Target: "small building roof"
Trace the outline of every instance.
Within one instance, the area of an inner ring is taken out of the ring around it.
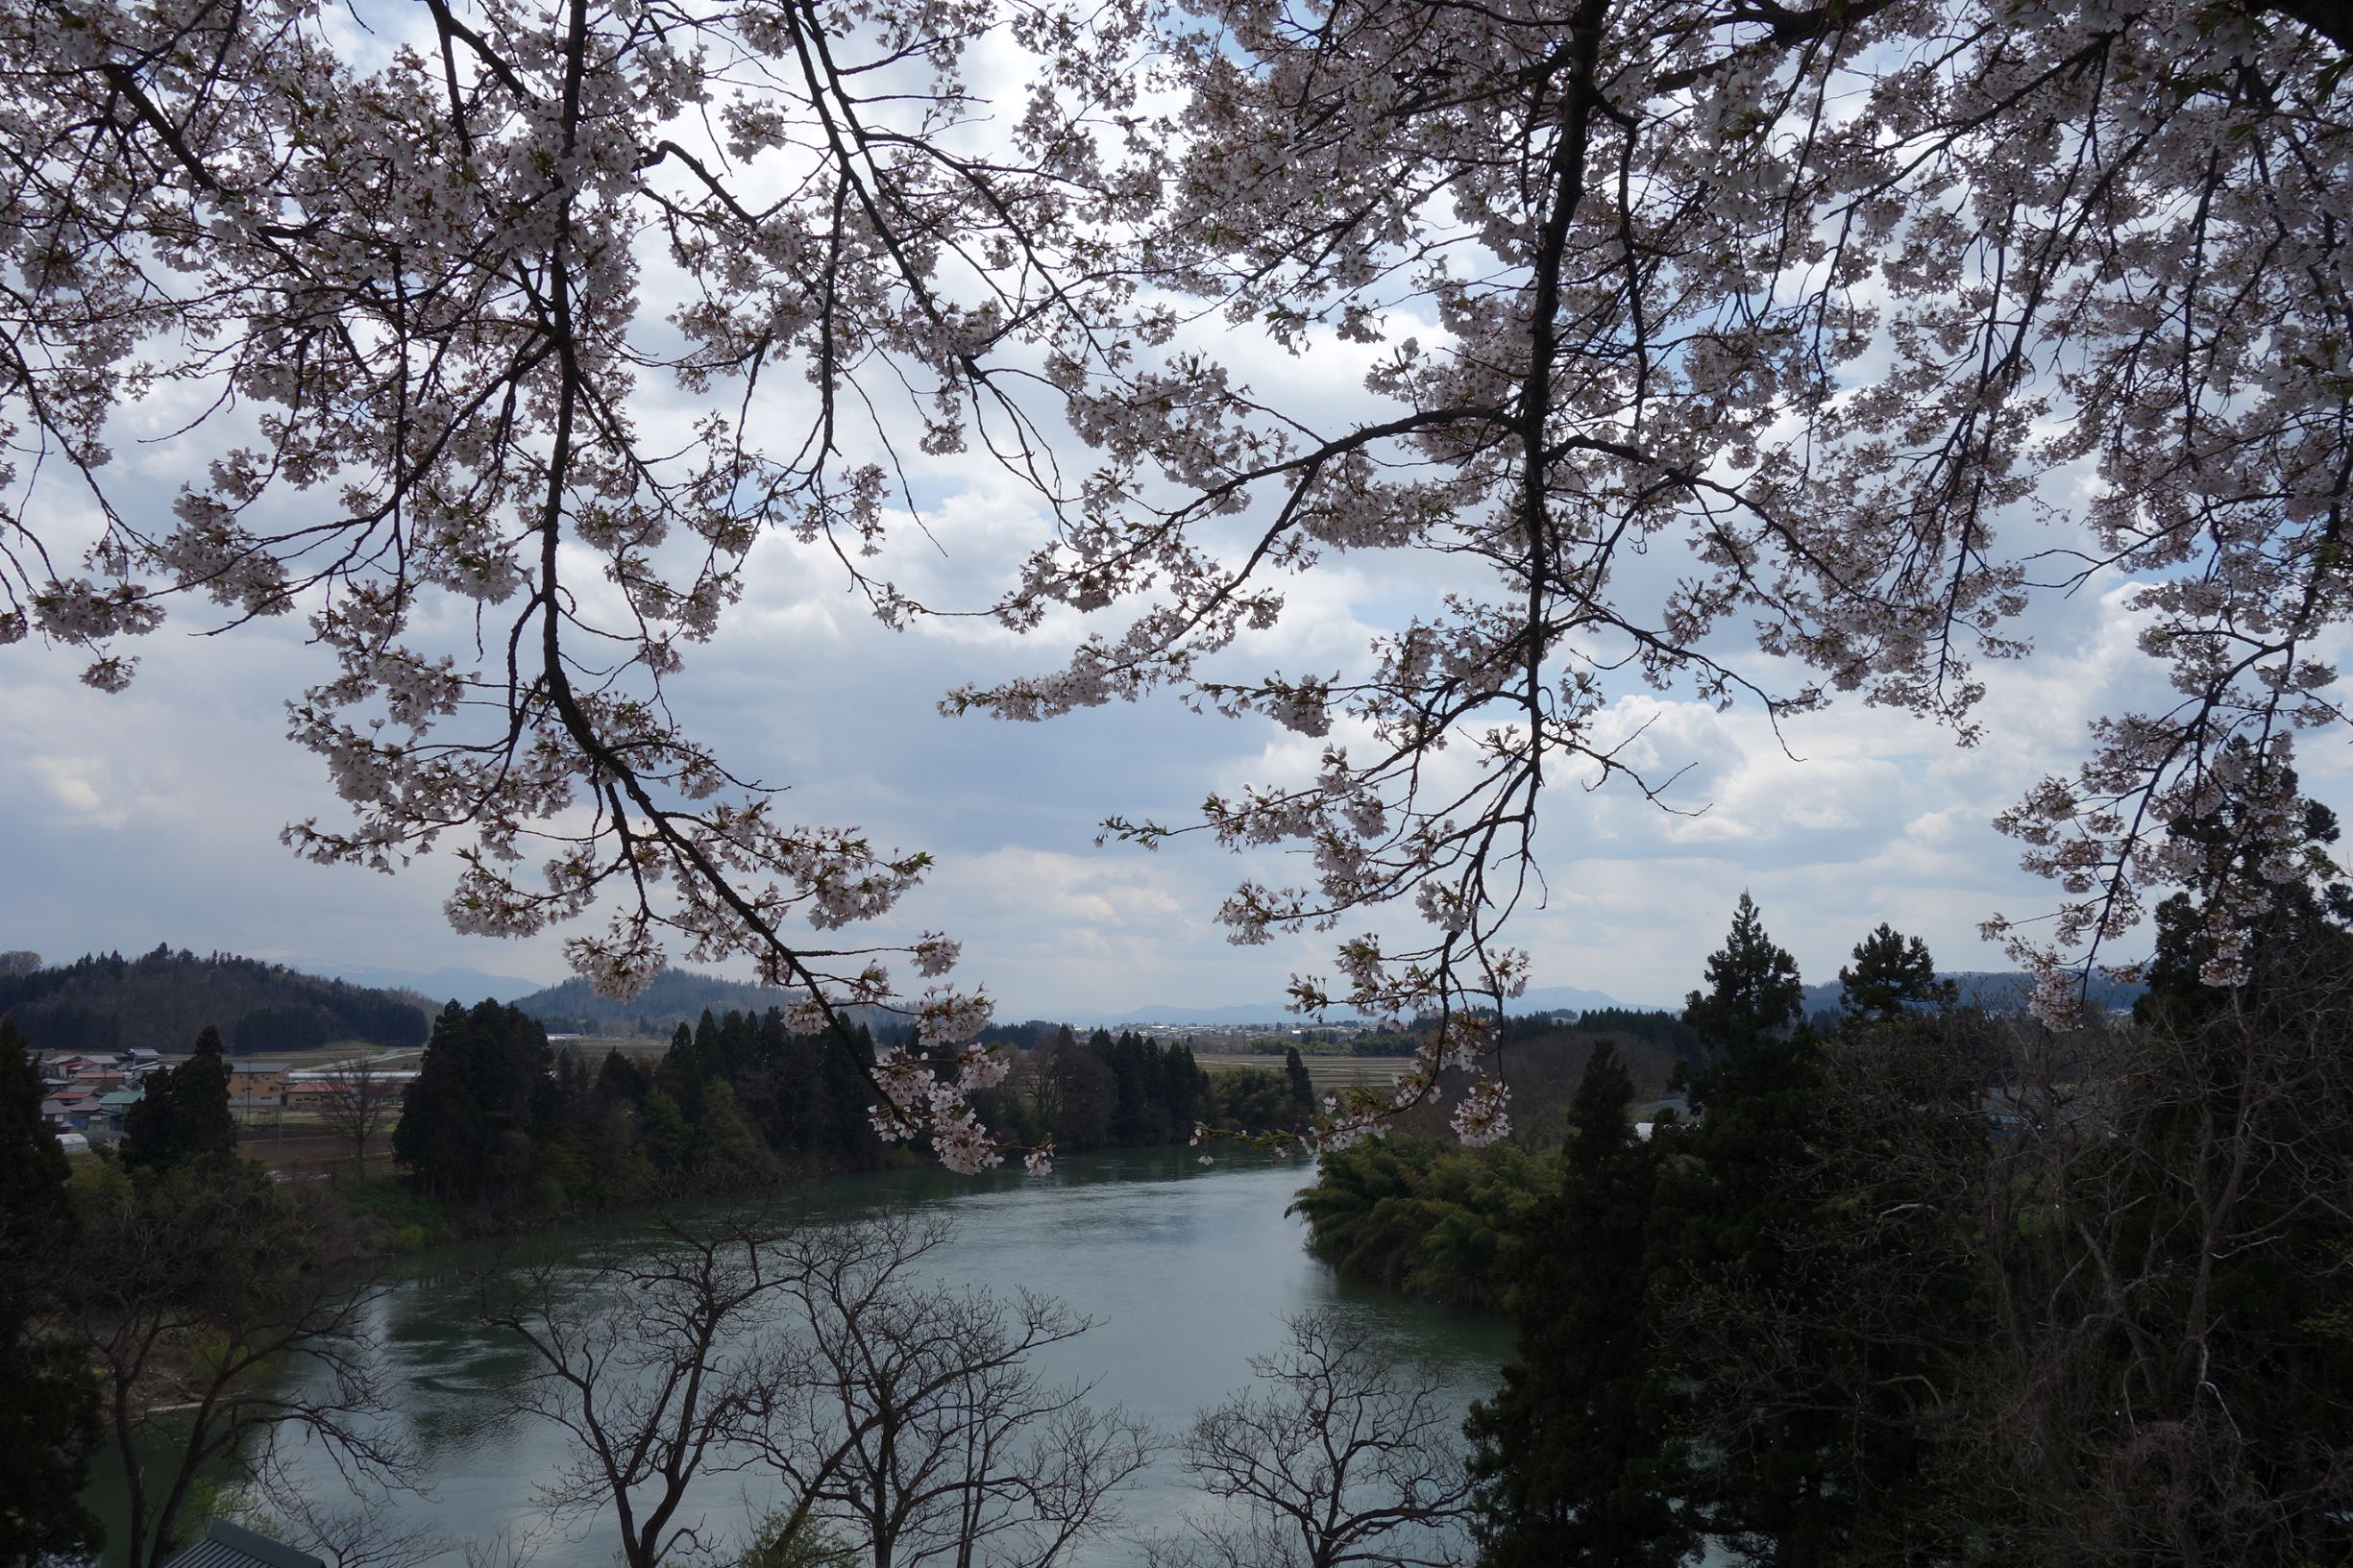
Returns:
[[[98,1103],[105,1107],[116,1107],[132,1105],[142,1101],[145,1097],[143,1091],[126,1090],[112,1091],[99,1097]]]
[[[209,1526],[205,1536],[170,1559],[164,1568],[327,1568],[322,1559],[230,1523],[216,1520]]]

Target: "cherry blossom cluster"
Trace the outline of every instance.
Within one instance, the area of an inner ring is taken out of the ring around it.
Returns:
[[[285,842],[307,858],[395,870],[438,846],[456,851],[447,916],[461,932],[511,937],[603,917],[565,949],[601,992],[628,996],[674,958],[748,961],[836,1034],[846,1005],[899,1007],[936,1038],[968,1038],[987,1017],[981,992],[903,999],[883,960],[901,956],[929,983],[953,967],[954,943],[833,943],[821,938],[889,915],[930,865],[851,828],[785,821],[770,785],[739,774],[675,721],[666,689],[742,596],[751,549],[774,529],[805,542],[895,625],[926,610],[883,576],[891,518],[909,503],[901,450],[985,453],[1058,505],[1028,389],[1041,357],[1091,384],[1123,355],[1118,331],[1148,314],[1112,239],[1153,207],[1164,157],[1136,113],[1153,52],[1141,5],[594,0],[551,9],[486,0],[372,9],[358,43],[343,12],[314,0],[207,9],[3,0],[0,112],[12,176],[0,184],[0,645],[34,637],[86,650],[91,686],[121,690],[136,661],[113,645],[157,628],[172,597],[208,600],[230,621],[299,614],[331,667],[289,708],[293,738],[324,761],[349,820],[294,823]],[[109,423],[168,384],[210,411],[172,437],[198,476],[158,518],[110,501]],[[924,1123],[944,1160],[984,1162],[987,1139],[943,1105]],[[966,83],[971,56],[1021,61],[1012,102],[982,103]],[[79,571],[55,558],[44,535],[87,513],[99,530]],[[649,392],[700,404],[686,432],[640,429]]]
[[[2169,674],[2180,703],[2098,723],[2080,776],[2041,786],[2001,821],[2064,900],[2035,943],[1997,917],[2053,997],[2141,919],[2150,889],[2198,887],[2217,915],[2215,982],[2237,975],[2229,936],[2296,865],[2252,870],[2171,832],[2229,796],[2244,832],[2277,812],[2293,737],[2345,719],[2337,666],[2353,583],[2343,534],[2353,453],[2347,407],[2353,132],[2340,86],[2353,28],[2314,9],[2154,0],[2022,10],[1962,0],[1811,10],[1688,4],[1549,12],[1367,0],[1301,11],[1205,0],[1178,53],[1188,89],[1165,220],[1149,254],[1163,287],[1262,331],[1307,361],[1341,343],[1376,346],[1360,418],[1251,385],[1210,355],[1175,349],[1132,379],[1151,407],[1098,388],[1079,433],[1098,447],[1100,510],[1034,557],[999,613],[1027,625],[1047,601],[1116,618],[1059,672],[953,696],[951,707],[1027,720],[1169,687],[1183,699],[1329,741],[1315,773],[1218,794],[1192,822],[1111,821],[1107,833],[1150,846],[1196,830],[1237,848],[1288,847],[1307,873],[1296,887],[1245,879],[1219,914],[1243,943],[1400,904],[1421,917],[1424,941],[1349,939],[1335,954],[1344,986],[1303,978],[1294,1000],[1395,1014],[1502,1001],[1511,962],[1493,940],[1536,881],[1532,829],[1546,785],[1612,783],[1674,803],[1606,716],[1627,676],[1781,720],[1846,698],[1930,716],[1975,743],[1984,664],[2030,654],[2018,624],[2037,596],[2129,582],[2142,650]],[[1284,576],[1365,551],[1411,552],[1457,585],[1443,611],[1379,639],[1358,670],[1208,678],[1203,661],[1285,614]],[[1502,1103],[1483,1090],[1462,1112],[1483,1133]],[[1343,1104],[1325,1136],[1362,1130]],[[1630,570],[1664,551],[1677,571]]]
[[[1011,1066],[1003,1055],[972,1041],[954,1053],[951,1072],[944,1075],[938,1066],[895,1044],[877,1053],[870,1076],[884,1097],[869,1113],[870,1123],[884,1140],[897,1143],[927,1137],[937,1159],[950,1169],[970,1175],[1002,1164],[1003,1151],[997,1139],[981,1125],[968,1095],[1002,1083]],[[1050,1140],[1026,1151],[1023,1165],[1033,1175],[1051,1171],[1053,1151]]]
[[[971,1039],[986,998],[944,990],[908,1003],[889,964],[944,977],[954,944],[835,939],[898,908],[930,863],[852,828],[797,823],[674,719],[667,690],[739,602],[755,542],[782,531],[897,626],[933,610],[889,576],[912,453],[998,465],[1052,520],[992,608],[1017,631],[1089,618],[1048,673],[946,695],[945,708],[1028,721],[1156,694],[1324,743],[1312,768],[1216,793],[1197,821],[1107,822],[1106,835],[1153,845],[1189,831],[1300,868],[1243,881],[1219,913],[1237,941],[1418,920],[1413,936],[1350,934],[1294,1001],[1458,1022],[1526,985],[1508,923],[1546,892],[1534,846],[1547,788],[1608,785],[1679,810],[1674,776],[1614,716],[1631,682],[1781,719],[1852,699],[1928,716],[1977,741],[1985,664],[2030,655],[2022,619],[2038,597],[2126,585],[2140,643],[2173,697],[2099,722],[2072,776],[2042,782],[2001,821],[2062,900],[2046,927],[1996,918],[2050,992],[2134,930],[2156,889],[2196,886],[2217,913],[2215,982],[2238,974],[2229,933],[2304,867],[2232,853],[2173,830],[2222,814],[2246,834],[2283,814],[2297,739],[2341,730],[2353,473],[2353,133],[2341,86],[2353,29],[2327,7],[2214,0],[1756,6],[1735,0],[1557,8],[1124,0],[574,0],[553,10],[491,0],[371,9],[366,45],[323,0],[201,8],[0,0],[0,646],[38,638],[84,653],[90,686],[119,691],[173,595],[227,620],[300,615],[325,662],[288,715],[350,810],[286,832],[303,855],[392,870],[438,845],[456,851],[450,919],[499,936],[604,919],[566,949],[601,990],[626,995],[673,957],[747,961],[837,1033],[846,1004],[907,1008],[937,1041]],[[1390,563],[1428,601],[1342,669],[1237,669],[1297,611],[1287,579],[1339,562]],[[111,500],[111,424],[164,390],[206,412],[166,441],[205,459],[171,506],[126,512]],[[993,1153],[950,1087],[877,1105],[965,1165]],[[1499,1137],[1507,1099],[1474,1052],[1458,1130]],[[1254,386],[1245,336],[1279,344],[1304,373]],[[641,429],[659,397],[693,402],[687,428]],[[1363,396],[1327,397],[1335,353]]]

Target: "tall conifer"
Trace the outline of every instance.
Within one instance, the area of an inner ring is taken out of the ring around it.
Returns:
[[[66,1263],[76,1229],[67,1195],[69,1165],[53,1132],[40,1119],[42,1085],[12,1021],[0,1017],[0,1565],[75,1559],[97,1547],[100,1527],[77,1499],[86,1481],[87,1457],[99,1438],[97,1386],[69,1347],[42,1337],[37,1324],[68,1283]]]

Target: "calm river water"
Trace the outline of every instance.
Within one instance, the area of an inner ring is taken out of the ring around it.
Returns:
[[[817,1220],[908,1205],[950,1216],[954,1239],[930,1262],[935,1272],[958,1281],[1031,1288],[1056,1295],[1099,1325],[1041,1362],[1054,1381],[1095,1380],[1097,1403],[1117,1404],[1172,1433],[1195,1410],[1249,1381],[1248,1357],[1277,1348],[1285,1315],[1311,1306],[1336,1309],[1400,1356],[1436,1368],[1460,1407],[1487,1391],[1510,1346],[1507,1329],[1493,1317],[1442,1311],[1343,1282],[1304,1252],[1305,1225],[1283,1211],[1313,1170],[1308,1162],[1227,1158],[1206,1168],[1182,1149],[1073,1157],[1046,1179],[1008,1171],[971,1180],[934,1170],[827,1179],[790,1193]],[[470,1319],[468,1276],[496,1258],[486,1248],[445,1249],[410,1259],[384,1308],[382,1344],[402,1420],[425,1454],[429,1495],[397,1502],[404,1520],[428,1522],[453,1543],[525,1532],[540,1518],[533,1487],[559,1463],[564,1449],[553,1428],[508,1414],[499,1388],[526,1365],[502,1338]],[[1198,1502],[1172,1460],[1164,1457],[1129,1495],[1124,1509],[1132,1531],[1168,1527]],[[615,1562],[617,1536],[600,1518],[547,1537],[535,1561],[545,1566]],[[694,1499],[710,1525],[725,1535],[772,1500],[744,1494],[748,1477],[720,1477]],[[1126,1568],[1138,1554],[1115,1537],[1093,1544],[1073,1568]],[[333,1472],[320,1468],[307,1488],[324,1499],[344,1492]],[[454,1544],[442,1562],[462,1561]]]

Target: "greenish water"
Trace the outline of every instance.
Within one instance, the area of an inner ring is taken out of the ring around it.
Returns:
[[[1046,1179],[1008,1171],[971,1180],[934,1170],[828,1179],[783,1195],[818,1223],[903,1205],[949,1216],[953,1240],[926,1262],[933,1276],[1055,1294],[1099,1326],[1040,1360],[1053,1381],[1094,1381],[1097,1404],[1119,1404],[1168,1433],[1249,1378],[1248,1358],[1278,1348],[1284,1316],[1309,1307],[1331,1307],[1398,1356],[1436,1369],[1458,1407],[1486,1392],[1509,1348],[1508,1330],[1494,1317],[1443,1311],[1346,1283],[1304,1252],[1305,1225],[1283,1211],[1312,1171],[1309,1163],[1227,1159],[1205,1168],[1183,1149],[1073,1157]],[[533,1490],[565,1452],[554,1428],[509,1414],[499,1389],[527,1367],[514,1349],[470,1315],[474,1275],[500,1256],[490,1247],[448,1248],[407,1260],[380,1312],[380,1351],[401,1424],[424,1455],[427,1495],[395,1499],[403,1522],[428,1522],[453,1545],[440,1561],[461,1562],[457,1543],[526,1531],[541,1519]],[[1130,1530],[1166,1528],[1201,1501],[1164,1456],[1125,1499]],[[715,1478],[692,1501],[715,1532],[726,1537],[771,1503],[750,1475]],[[616,1533],[601,1516],[547,1537],[537,1563],[601,1565],[615,1561]],[[1136,1551],[1113,1537],[1074,1559],[1074,1568],[1125,1568]],[[323,1461],[306,1459],[306,1487],[322,1500],[345,1495],[343,1483]],[[614,1227],[534,1239],[610,1239]]]

